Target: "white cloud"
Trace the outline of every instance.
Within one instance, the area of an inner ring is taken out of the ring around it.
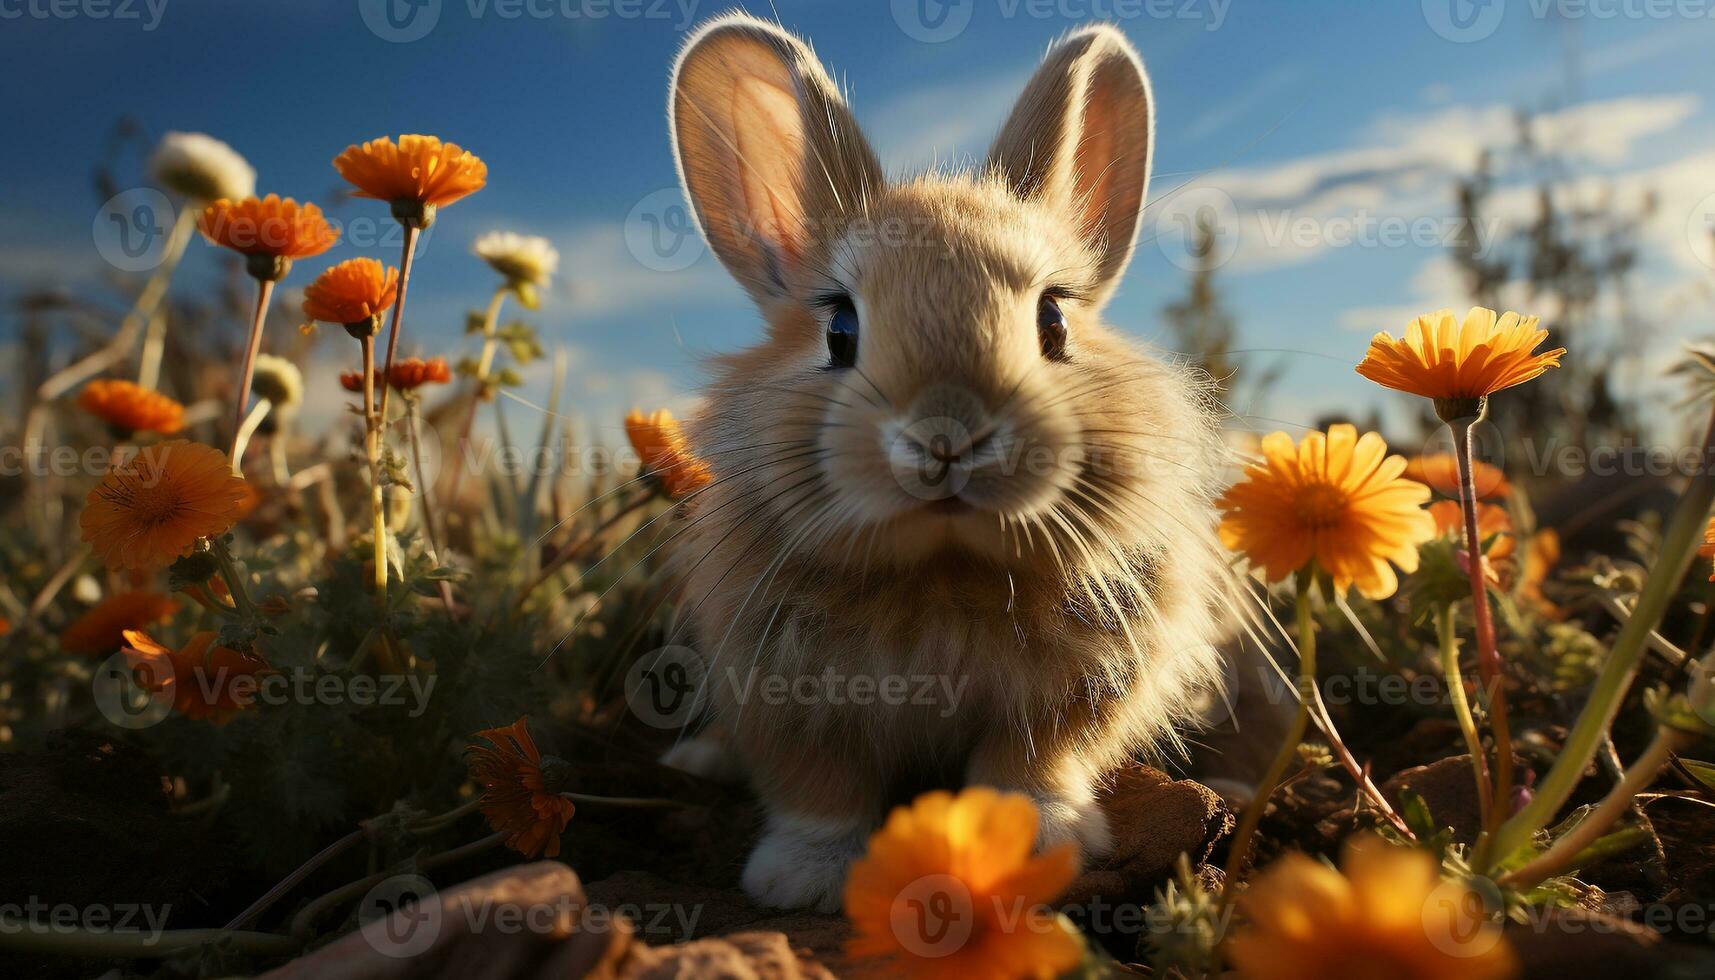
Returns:
[[[671,232],[676,238],[675,249],[695,250],[697,257],[684,268],[670,271],[649,267],[627,245],[625,224],[612,222],[581,225],[550,237],[562,255],[561,266],[567,273],[555,290],[570,291],[568,306],[574,319],[587,319],[640,311],[695,307],[713,304],[735,308],[746,302],[742,292],[692,229]]]
[[[1151,202],[1157,237],[1178,236],[1200,212],[1216,215],[1227,232],[1235,270],[1248,271],[1304,263],[1332,249],[1347,247],[1416,247],[1441,250],[1459,233],[1451,193],[1453,178],[1473,171],[1483,151],[1513,144],[1518,120],[1510,107],[1456,106],[1404,115],[1387,115],[1367,128],[1356,146],[1259,166],[1212,171]],[[1531,134],[1539,147],[1557,152],[1574,168],[1613,171],[1630,162],[1651,139],[1680,125],[1699,110],[1700,98],[1691,94],[1609,99],[1534,117]],[[1700,162],[1691,158],[1649,172],[1648,182],[1668,184],[1680,198],[1693,191]],[[1504,187],[1497,192],[1497,218],[1527,212],[1532,189]],[[1693,198],[1677,211],[1682,226]]]

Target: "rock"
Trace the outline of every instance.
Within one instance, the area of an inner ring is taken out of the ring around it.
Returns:
[[[521,978],[617,977],[628,953],[641,948],[633,938],[629,922],[588,904],[576,873],[559,862],[543,861],[493,872],[374,918],[355,932],[265,975],[276,980],[389,980],[396,978],[443,977],[453,980],[515,980]],[[399,893],[382,884],[360,903],[360,918],[364,908],[391,908]]]
[[[646,871],[623,871],[588,886],[587,893],[592,904],[627,913],[640,938],[651,944],[658,945],[740,931],[778,912],[757,907],[737,888],[713,888],[672,881]]]
[[[818,961],[841,975],[848,974],[845,946],[852,933],[850,923],[841,915],[831,915],[809,912],[798,912],[779,915],[753,923],[750,931],[778,931],[784,933],[795,947],[809,951]]]
[[[1529,923],[1508,923],[1504,933],[1518,954],[1522,967],[1519,980],[1563,980],[1567,977],[1660,977],[1663,966],[1677,957],[1665,949],[1655,932],[1611,916],[1580,909],[1541,910]]]
[[[1422,797],[1437,825],[1452,827],[1457,838],[1466,842],[1474,841],[1482,826],[1483,820],[1469,755],[1459,755],[1441,759],[1433,763],[1402,770],[1386,781],[1380,788],[1383,794],[1396,809],[1402,808],[1402,793],[1408,789]]]
[[[785,934],[778,932],[743,932],[716,939],[705,939],[674,946],[658,947],[634,947],[622,963],[620,975],[628,980],[665,980],[717,978],[721,980],[832,980],[834,974],[820,964],[806,951],[795,950]]]
[[[1107,814],[1114,839],[1113,852],[1095,870],[1112,870],[1122,875],[1129,891],[1147,901],[1154,888],[1171,876],[1180,853],[1188,854],[1193,866],[1207,860],[1217,843],[1231,832],[1236,820],[1216,792],[1193,780],[1175,780],[1159,770],[1135,764],[1113,774],[1100,801]]]

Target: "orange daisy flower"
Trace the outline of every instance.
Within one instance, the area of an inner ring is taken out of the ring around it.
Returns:
[[[1029,798],[978,786],[953,794],[943,791],[931,792],[892,812],[885,825],[870,838],[867,854],[850,868],[844,892],[844,908],[855,929],[847,947],[853,956],[884,959],[891,975],[928,978],[1001,977],[1060,977],[1083,959],[1084,944],[1077,930],[1043,906],[1058,896],[1079,872],[1075,846],[1066,843],[1033,857],[1039,817]]]
[[[176,712],[191,720],[209,720],[220,726],[254,703],[256,680],[273,672],[265,662],[217,644],[218,634],[212,631],[198,631],[184,647],[173,651],[140,631],[127,629],[123,634],[125,655],[141,688],[154,693],[171,694]]]
[[[60,644],[67,652],[79,654],[98,654],[110,652],[123,646],[125,630],[140,629],[165,621],[179,610],[179,603],[169,596],[151,592],[134,591],[109,594],[66,627],[60,634]]]
[[[371,327],[371,335],[379,326],[379,315],[393,304],[397,296],[398,270],[385,266],[378,260],[366,257],[344,261],[325,270],[306,288],[302,309],[308,319],[345,325],[363,325]]]
[[[325,252],[337,242],[339,235],[326,220],[320,208],[311,203],[298,204],[295,200],[271,195],[261,199],[251,197],[240,200],[222,199],[209,204],[199,217],[198,226],[204,236],[214,244],[231,249],[252,258],[249,269],[256,278],[274,280],[283,277],[292,260],[315,256]]]
[[[1497,560],[1511,556],[1516,548],[1510,514],[1504,508],[1494,504],[1478,503],[1478,532],[1480,540],[1491,542],[1485,551],[1486,558]],[[1435,522],[1438,535],[1452,538],[1462,543],[1464,531],[1463,513],[1458,501],[1442,500],[1431,503],[1428,509]]]
[[[1296,852],[1279,860],[1253,882],[1238,900],[1248,922],[1228,939],[1225,949],[1231,962],[1245,980],[1320,980],[1337,977],[1408,977],[1417,980],[1506,980],[1517,975],[1520,964],[1500,929],[1479,913],[1483,906],[1464,884],[1441,880],[1436,859],[1424,850],[1393,846],[1373,834],[1352,838],[1345,847],[1341,872]]]
[[[225,533],[236,521],[244,494],[243,479],[231,473],[227,455],[212,447],[183,440],[173,440],[146,448],[109,471],[89,494],[80,517],[81,536],[110,568],[146,570],[162,567],[190,551],[199,539]]]
[[[343,372],[339,375],[339,379],[342,387],[349,392],[361,394],[364,388],[363,372],[360,370]],[[380,390],[387,383],[379,368],[374,368],[372,373],[376,390]]]
[[[707,486],[714,479],[707,465],[691,454],[679,423],[668,410],[661,409],[648,416],[634,409],[626,417],[625,426],[628,439],[639,456],[644,470],[655,478],[670,498],[680,499]]]
[[[1544,617],[1557,620],[1563,617],[1563,611],[1545,595],[1544,586],[1561,557],[1561,544],[1558,532],[1551,528],[1543,528],[1529,538],[1524,551],[1518,587],[1519,596]],[[1715,573],[1710,579],[1715,582]],[[1709,553],[1715,556],[1715,549]]]
[[[1451,401],[1480,399],[1494,392],[1532,380],[1558,364],[1565,348],[1539,353],[1534,352],[1548,337],[1537,316],[1523,317],[1511,310],[1499,316],[1492,310],[1474,306],[1460,322],[1451,310],[1442,310],[1414,319],[1402,340],[1384,332],[1376,334],[1356,372],[1381,385],[1432,399]]]
[[[410,224],[409,218],[420,222],[418,228],[432,222],[435,209],[457,201],[485,187],[488,169],[481,159],[453,143],[445,143],[435,136],[402,135],[396,145],[389,136],[348,147],[332,161],[341,176],[357,188],[356,196],[386,201],[393,207],[395,217]]]
[[[394,363],[387,376],[387,383],[394,388],[404,391],[411,391],[427,383],[445,384],[451,380],[451,372],[445,359],[437,357],[425,360],[418,358],[410,358]]]
[[[547,788],[542,768],[542,757],[527,728],[527,715],[510,726],[479,731],[475,736],[487,740],[491,745],[471,745],[465,750],[470,777],[484,788],[480,808],[494,831],[507,833],[506,845],[528,858],[557,856],[560,852],[560,839],[576,809],[572,802]]]
[[[1312,432],[1296,447],[1287,433],[1275,432],[1262,441],[1263,460],[1247,467],[1241,481],[1229,488],[1218,503],[1224,515],[1218,532],[1226,547],[1245,553],[1270,582],[1279,581],[1314,562],[1341,592],[1353,585],[1367,598],[1384,599],[1397,591],[1398,579],[1389,562],[1410,573],[1418,566],[1417,546],[1435,536],[1435,520],[1422,506],[1431,496],[1426,486],[1403,478],[1404,458],[1386,455],[1387,447],[1380,436],[1370,432],[1359,438],[1353,425],[1339,423],[1326,433]]]
[[[1442,495],[1455,498],[1459,496],[1459,476],[1457,459],[1450,453],[1440,453],[1409,458],[1403,475],[1408,479],[1427,484]],[[1503,471],[1498,467],[1480,460],[1473,460],[1473,482],[1478,499],[1510,497],[1512,489]]]
[[[115,379],[98,379],[90,382],[80,391],[77,401],[79,406],[125,434],[142,431],[153,431],[167,436],[183,429],[184,408],[181,403],[152,389],[145,388],[131,381]]]

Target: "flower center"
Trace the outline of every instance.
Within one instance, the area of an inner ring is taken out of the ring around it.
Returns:
[[[1314,484],[1302,488],[1295,503],[1296,516],[1306,526],[1318,529],[1336,526],[1344,520],[1348,507],[1348,498],[1343,490],[1326,484]]]
[[[156,525],[168,523],[179,518],[182,510],[180,496],[176,487],[156,472],[120,479],[103,491],[103,495],[114,504],[128,511],[134,520],[142,523]]]

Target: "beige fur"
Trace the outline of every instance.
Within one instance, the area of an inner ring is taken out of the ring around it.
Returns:
[[[1128,262],[1146,189],[1151,137],[1149,88],[1138,57],[1120,32],[1105,26],[1076,31],[1050,50],[979,170],[888,183],[837,90],[807,47],[774,26],[736,15],[705,26],[681,54],[670,99],[675,147],[686,188],[710,245],[756,300],[769,325],[765,341],[719,361],[691,439],[718,479],[694,501],[675,558],[698,646],[709,667],[710,733],[674,756],[711,768],[735,753],[769,810],[769,827],[745,871],[745,887],[763,903],[837,908],[844,870],[891,806],[926,788],[981,783],[1031,793],[1042,809],[1044,842],[1075,839],[1092,855],[1110,844],[1094,798],[1096,780],[1136,752],[1172,742],[1191,705],[1218,681],[1220,657],[1211,644],[1231,580],[1211,527],[1219,451],[1203,381],[1125,341],[1098,318]],[[935,677],[961,692],[926,703],[763,703],[731,681],[755,671],[762,676]],[[826,319],[813,298],[831,290],[851,296],[862,326],[855,369],[827,370]],[[1037,336],[1037,303],[1049,287],[1066,292],[1067,360],[1045,360]],[[934,451],[958,454],[965,511],[925,506],[922,472],[938,473]]]

